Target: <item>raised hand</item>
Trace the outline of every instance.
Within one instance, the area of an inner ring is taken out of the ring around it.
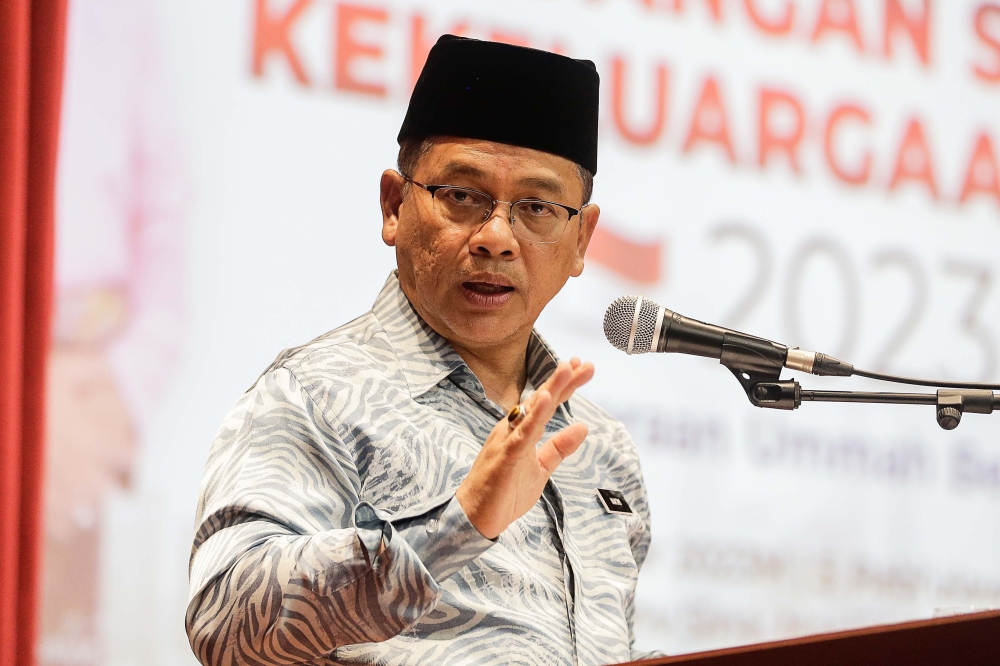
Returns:
[[[574,391],[593,377],[594,366],[574,358],[568,363],[560,363],[548,380],[526,401],[527,415],[514,429],[510,428],[507,418],[501,419],[487,438],[469,473],[456,492],[456,497],[471,522],[484,537],[495,538],[513,522],[526,513],[539,499],[546,483],[557,467],[583,443],[588,431],[587,426],[581,423],[572,424],[556,433],[540,446],[536,446],[559,405],[571,397]]]

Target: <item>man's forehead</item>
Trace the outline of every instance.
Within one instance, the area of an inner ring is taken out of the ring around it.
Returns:
[[[439,177],[464,178],[487,181],[503,177],[523,186],[536,187],[561,193],[569,189],[567,184],[578,180],[577,166],[564,158],[537,150],[493,142],[461,139],[435,140],[421,161],[424,171]]]

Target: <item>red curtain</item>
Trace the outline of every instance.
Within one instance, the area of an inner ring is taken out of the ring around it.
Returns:
[[[46,362],[50,332],[53,256],[55,175],[61,95],[65,26],[65,0],[0,0],[0,665],[25,666],[36,663],[34,657],[42,532],[42,506]]]

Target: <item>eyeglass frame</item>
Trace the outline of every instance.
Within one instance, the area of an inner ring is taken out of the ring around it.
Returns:
[[[582,210],[586,205],[579,209],[558,202],[554,202],[533,197],[524,198],[511,202],[495,199],[488,193],[468,187],[443,184],[428,185],[421,183],[404,174],[400,174],[406,182],[412,183],[430,193],[432,200],[436,201],[435,194],[438,190],[446,188],[461,190],[484,196],[491,201],[492,205],[481,222],[482,225],[491,219],[498,203],[507,203],[509,208],[508,222],[513,230],[515,228],[514,205],[524,202],[532,202],[549,204],[563,208],[570,214],[559,237],[550,241],[539,241],[522,238],[521,240],[537,244],[553,244],[561,240],[567,226],[574,216],[581,216]]]

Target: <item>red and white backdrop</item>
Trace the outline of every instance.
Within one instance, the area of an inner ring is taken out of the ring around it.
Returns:
[[[225,412],[280,350],[308,340],[366,311],[394,262],[379,238],[378,176],[395,161],[395,138],[413,82],[433,41],[443,32],[514,42],[593,59],[602,75],[601,158],[594,198],[605,212],[583,277],[571,282],[538,324],[560,353],[592,359],[599,371],[585,392],[627,423],[640,450],[652,502],[654,539],[637,598],[637,640],[644,648],[689,651],[1000,604],[1000,420],[971,414],[954,433],[938,431],[931,408],[807,405],[794,413],[766,413],[752,408],[729,373],[709,360],[626,356],[607,345],[601,330],[602,311],[619,294],[641,293],[680,313],[838,356],[868,369],[971,380],[1000,380],[1000,3],[977,0],[510,0],[499,2],[353,0],[71,0],[57,206],[57,294],[51,381],[46,575],[40,653],[43,664],[192,664],[182,629],[193,509],[208,445]],[[875,383],[799,377],[807,387],[875,389]],[[501,90],[497,97],[516,104],[517,90]]]

